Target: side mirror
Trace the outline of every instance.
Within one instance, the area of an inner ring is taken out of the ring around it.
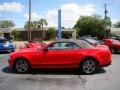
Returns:
[[[46,52],[48,51],[48,48],[45,48],[43,49],[45,53]]]
[[[41,47],[39,46],[35,49],[39,52],[41,49]]]

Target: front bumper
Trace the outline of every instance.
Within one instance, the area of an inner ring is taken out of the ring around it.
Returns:
[[[8,63],[10,68],[14,67],[12,65],[12,63],[10,59],[9,60],[8,58]]]

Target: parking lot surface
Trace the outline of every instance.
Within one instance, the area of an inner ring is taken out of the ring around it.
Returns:
[[[27,74],[16,74],[12,72],[8,66],[8,54],[0,54],[0,90],[120,90],[120,54],[116,54],[112,55],[113,60],[112,65],[109,66],[104,68],[105,69],[100,69],[99,71],[92,75],[83,75],[76,70],[35,70],[31,72],[33,73]]]

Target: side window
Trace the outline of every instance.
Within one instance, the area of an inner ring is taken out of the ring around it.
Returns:
[[[58,42],[54,44],[53,44],[48,47],[49,50],[67,50],[72,49],[81,48],[79,46],[71,42]]]
[[[73,43],[73,49],[79,49],[80,48],[77,44]]]
[[[61,43],[55,43],[51,45],[47,48],[50,50],[57,50],[61,48]]]

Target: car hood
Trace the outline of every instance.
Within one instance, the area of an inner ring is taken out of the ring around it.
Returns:
[[[32,49],[32,51],[36,49],[37,48],[23,48],[25,49],[20,49],[17,51],[31,51]]]
[[[26,49],[21,49],[10,53],[11,55],[21,53],[21,54],[24,53],[31,53],[37,50],[35,49],[37,48],[24,48]]]

